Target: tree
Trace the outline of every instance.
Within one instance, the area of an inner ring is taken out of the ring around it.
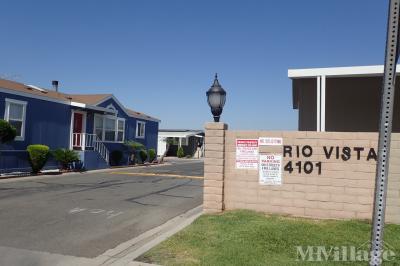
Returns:
[[[179,158],[183,158],[185,155],[183,148],[180,146],[177,151],[177,157]]]

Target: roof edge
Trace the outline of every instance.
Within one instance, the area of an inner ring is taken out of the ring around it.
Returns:
[[[112,94],[110,94],[110,95],[104,98],[100,101],[94,104],[96,106],[110,99],[113,99],[118,105],[125,113],[126,115],[130,117],[137,118],[145,120],[147,120],[160,123],[162,121],[156,118],[149,118],[131,114],[123,104]]]
[[[383,74],[384,69],[383,65],[371,65],[369,66],[358,66],[336,67],[316,68],[294,69],[288,69],[288,77],[292,79],[301,78],[311,78],[319,76],[323,76],[332,77],[334,76],[339,77],[348,77],[371,76],[379,76]],[[398,65],[396,73],[400,73],[400,65]]]

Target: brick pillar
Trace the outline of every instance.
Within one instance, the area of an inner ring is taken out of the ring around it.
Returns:
[[[227,124],[210,122],[205,125],[205,150],[204,173],[204,186],[203,207],[204,213],[212,213],[221,212],[224,208],[224,176],[225,136],[225,132],[228,128]]]

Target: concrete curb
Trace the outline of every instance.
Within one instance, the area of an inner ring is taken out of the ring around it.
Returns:
[[[0,178],[0,183],[6,183],[22,181],[33,180],[39,180],[47,178],[56,178],[68,176],[78,176],[86,174],[101,173],[114,172],[120,170],[126,170],[137,169],[150,168],[157,167],[173,165],[170,163],[163,163],[161,164],[148,165],[140,166],[126,167],[110,168],[94,170],[90,170],[82,172],[70,172],[57,174],[37,175],[17,176],[4,178]]]
[[[140,265],[152,265],[145,263],[134,261],[138,257],[152,248],[189,225],[202,214],[202,204],[176,217],[171,219],[165,223],[142,234],[126,242],[119,245],[115,248],[107,251],[101,255],[95,258],[97,265],[127,266]]]

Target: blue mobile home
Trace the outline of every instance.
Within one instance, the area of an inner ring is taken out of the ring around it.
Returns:
[[[10,122],[17,130],[17,136],[15,140],[9,143],[0,145],[0,172],[21,171],[29,170],[26,147],[31,144],[43,144],[48,146],[52,149],[61,148],[67,148],[79,151],[81,159],[86,169],[96,169],[109,167],[109,153],[115,150],[124,150],[124,141],[133,140],[144,144],[148,149],[152,148],[157,150],[158,128],[160,120],[147,115],[126,108],[111,94],[67,94],[58,92],[58,88],[49,90],[8,80],[0,79],[0,118]],[[47,167],[55,166],[55,162],[49,161]],[[127,158],[122,159],[127,163]]]

